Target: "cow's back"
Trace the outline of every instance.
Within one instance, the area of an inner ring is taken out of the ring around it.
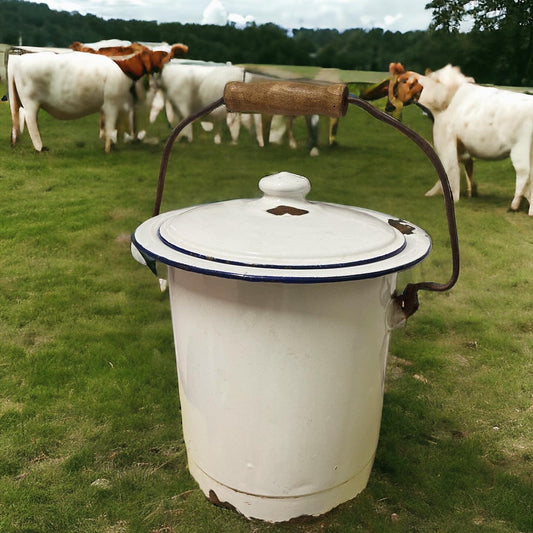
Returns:
[[[221,66],[213,67],[203,78],[200,85],[199,91],[201,99],[205,104],[217,100],[223,96],[225,86],[228,82],[235,81],[244,81],[244,68],[240,67],[227,65],[228,66]]]
[[[197,96],[199,85],[201,80],[199,68],[202,67],[170,63],[164,66],[161,76],[161,86],[165,93],[166,97],[175,103],[179,103],[189,110],[194,106],[194,101]]]
[[[36,105],[43,108],[53,116],[60,119],[74,119],[99,111],[106,100],[116,105],[122,105],[121,101],[128,98],[131,81],[111,59],[101,56],[76,52],[61,54],[43,52],[19,56],[13,64],[15,81],[22,105],[26,107]]]
[[[525,136],[531,138],[533,131],[533,97],[523,93],[472,84],[465,84],[457,90],[445,113],[446,127],[456,130],[457,136],[472,155],[485,159],[506,157],[512,148],[520,138]]]
[[[174,108],[178,111],[182,119],[198,111],[215,99],[221,97],[212,98],[212,94],[217,91],[206,91],[206,86],[204,82],[212,77],[214,72],[220,67],[211,65],[181,64],[171,62],[163,67],[161,79],[161,85],[167,98],[171,101]]]
[[[199,99],[203,107],[206,106],[222,97],[224,93],[224,89],[227,83],[233,81],[244,81],[244,68],[234,66],[226,65],[213,67],[203,78],[200,84],[199,91]],[[226,114],[226,107],[219,107],[210,115],[219,120],[223,119]]]

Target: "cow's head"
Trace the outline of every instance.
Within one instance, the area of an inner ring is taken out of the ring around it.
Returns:
[[[184,44],[180,43],[175,43],[177,44],[172,45],[170,54],[171,58],[181,58],[185,56],[188,52],[188,46]]]
[[[399,113],[404,105],[408,105],[417,102],[423,88],[419,81],[420,75],[412,71],[406,71],[401,63],[390,63],[389,68],[390,77],[388,91],[387,111],[392,112]]]
[[[160,72],[166,63],[167,63],[173,58],[183,58],[188,51],[188,46],[182,43],[178,43],[171,46],[170,52],[166,50],[154,50],[151,55],[151,64],[152,62],[151,72]]]
[[[425,75],[419,77],[419,81],[423,88],[419,101],[419,104],[435,112],[445,110],[451,101],[459,87],[467,83],[476,83],[473,78],[465,76],[458,67],[449,64],[437,71],[426,70]]]

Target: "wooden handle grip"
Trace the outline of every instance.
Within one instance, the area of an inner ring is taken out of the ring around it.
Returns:
[[[317,85],[309,83],[286,81],[267,81],[263,82],[230,82],[226,84],[224,92],[224,102],[229,112],[239,112],[284,115],[292,116],[311,115],[317,114],[333,117],[340,117],[345,115],[348,107],[348,89],[345,84]]]

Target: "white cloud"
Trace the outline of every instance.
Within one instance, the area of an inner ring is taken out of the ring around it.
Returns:
[[[239,14],[234,13],[230,13],[227,18],[228,22],[232,23],[238,28],[244,28],[249,24],[255,21],[255,19],[253,16],[249,15],[244,16]]]
[[[225,25],[226,24],[228,16],[227,12],[220,0],[211,0],[208,6],[204,9],[201,24]]]
[[[400,13],[393,16],[387,14],[384,18],[384,26],[387,27],[391,26],[398,21],[403,18],[403,14]]]

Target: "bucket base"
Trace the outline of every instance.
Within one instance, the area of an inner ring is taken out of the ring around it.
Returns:
[[[213,479],[203,471],[193,462],[189,460],[189,471],[200,487],[202,491],[211,502],[217,505],[235,510],[246,517],[271,522],[283,522],[295,518],[305,516],[320,516],[341,504],[354,498],[366,487],[371,471],[373,463],[373,459],[356,475],[341,485],[318,492],[306,495],[282,497],[270,496],[261,496],[235,490]]]

